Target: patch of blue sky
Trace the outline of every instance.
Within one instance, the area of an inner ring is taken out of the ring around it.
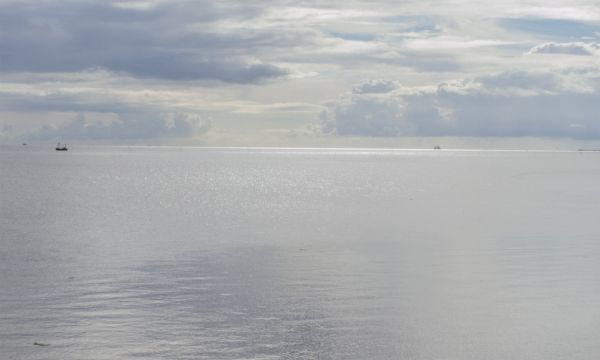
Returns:
[[[378,39],[377,35],[373,34],[365,33],[355,33],[335,32],[331,32],[330,35],[334,37],[344,39],[342,40],[357,41],[373,41]]]
[[[499,20],[499,25],[506,29],[531,33],[541,36],[551,38],[583,39],[598,38],[600,33],[600,25],[570,20],[548,19],[522,19],[503,19]]]

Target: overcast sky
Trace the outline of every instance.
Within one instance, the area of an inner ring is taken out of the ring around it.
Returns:
[[[361,137],[380,139],[424,136],[600,139],[600,4],[597,0],[531,1],[352,1],[93,1],[0,1],[0,142],[47,140],[130,141],[161,139],[184,143],[236,144],[235,139],[253,139],[256,144],[276,139],[282,144],[303,140]]]

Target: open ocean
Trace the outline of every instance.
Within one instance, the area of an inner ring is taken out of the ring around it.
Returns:
[[[262,149],[173,148],[165,147],[73,147],[67,152],[55,152],[53,148],[5,147],[0,149],[0,358],[5,359],[521,359],[600,359],[600,153],[575,152]]]

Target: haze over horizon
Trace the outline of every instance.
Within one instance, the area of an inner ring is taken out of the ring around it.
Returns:
[[[0,143],[9,144],[24,141],[69,141],[119,143],[159,143],[197,145],[359,146],[430,146],[430,139],[453,139],[446,142],[463,146],[532,147],[575,147],[600,144],[600,40],[600,4],[586,0],[565,1],[556,6],[540,1],[507,1],[497,4],[475,1],[376,1],[291,2],[287,1],[236,2],[180,1],[0,1]]]

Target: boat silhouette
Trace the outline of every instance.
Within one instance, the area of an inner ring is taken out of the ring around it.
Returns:
[[[55,150],[58,151],[67,151],[68,149],[66,144],[62,145],[61,145],[60,141],[59,143],[57,143]]]

